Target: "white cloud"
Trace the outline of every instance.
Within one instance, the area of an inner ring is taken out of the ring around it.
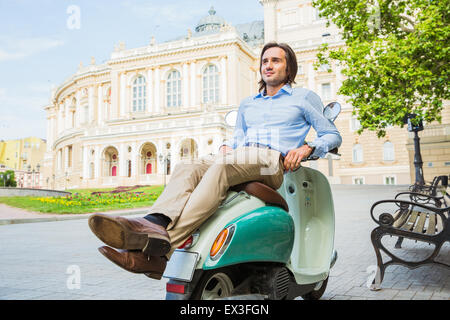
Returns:
[[[46,37],[26,38],[18,38],[10,36],[0,36],[0,62],[5,61],[22,59],[50,49],[64,45],[63,41],[58,39]]]

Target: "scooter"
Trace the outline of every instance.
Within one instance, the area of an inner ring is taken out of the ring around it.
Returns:
[[[334,247],[335,222],[333,198],[328,180],[321,172],[301,165],[298,169],[285,173],[283,183],[279,189],[275,190],[259,182],[250,182],[230,188],[226,198],[215,213],[180,247],[173,254],[168,263],[163,277],[170,279],[166,285],[166,300],[201,300],[220,299],[271,300],[294,299],[300,296],[306,300],[319,300],[326,288],[330,272],[337,259],[337,253]],[[327,119],[334,122],[341,109],[340,103],[334,102],[329,104],[321,111]],[[229,112],[225,119],[231,119],[236,115]],[[337,154],[337,148],[329,153]],[[308,162],[319,158],[308,158]]]

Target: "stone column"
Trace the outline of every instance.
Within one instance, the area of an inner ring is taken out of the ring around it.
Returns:
[[[94,150],[94,178],[98,178],[101,177],[100,171],[101,165],[101,161],[100,146],[96,146]]]
[[[190,105],[193,107],[197,106],[196,105],[196,81],[196,64],[195,60],[191,62],[190,67],[190,85],[191,83],[190,92]]]
[[[119,107],[120,113],[119,111],[120,118],[123,118],[125,116],[126,112],[126,101],[125,97],[126,91],[126,76],[123,72],[119,75],[120,79],[120,100]]]
[[[125,145],[123,142],[119,147],[119,168],[118,175],[124,177],[122,176],[127,176],[126,171],[126,164],[125,149]]]
[[[160,69],[161,68],[157,67],[155,69],[155,77],[154,82],[155,86],[154,90],[155,94],[154,101],[155,101],[155,105],[153,109],[155,113],[160,113],[161,108],[160,103],[160,81],[161,83],[160,74]]]
[[[104,108],[103,99],[103,89],[102,85],[99,85],[97,91],[98,100],[97,103],[97,124],[99,125],[103,125],[103,106]]]
[[[70,103],[69,99],[66,99],[64,103],[64,121],[65,123],[64,128],[67,129],[71,128],[70,117],[70,113],[69,106],[70,108]]]
[[[89,178],[89,171],[88,154],[88,147],[86,146],[84,146],[82,147],[83,151],[83,164],[82,168],[83,176],[83,180],[85,180]]]
[[[220,84],[219,90],[221,93],[221,98],[220,100],[221,104],[226,105],[227,103],[227,95],[228,97],[227,88],[227,70],[226,61],[227,57],[225,56],[223,57],[222,57],[220,61],[221,69],[221,82],[220,80],[221,86]]]
[[[137,146],[136,142],[133,142],[131,145],[132,150],[131,155],[131,176],[134,177],[138,177],[138,169],[137,150]]]
[[[230,104],[235,105],[239,105],[238,89],[238,85],[240,76],[237,71],[238,69],[238,63],[237,54],[238,53],[234,52],[229,56],[228,63],[228,83],[230,83],[229,93],[231,98],[229,102]]]
[[[91,85],[88,89],[88,97],[89,115],[89,123],[91,123],[95,121],[95,102],[94,91],[94,87],[92,86]]]
[[[118,98],[119,88],[119,75],[117,71],[112,71],[111,74],[111,111],[109,117],[109,119],[115,119],[118,117],[119,113],[119,102]]]
[[[76,107],[75,116],[75,125],[77,128],[81,126],[82,120],[83,122],[82,115],[81,104],[80,100],[81,96],[80,91],[77,91],[75,95],[76,97],[76,104],[75,109]]]
[[[187,63],[183,63],[182,68],[182,84],[183,88],[182,97],[182,104],[184,108],[188,107],[189,105],[189,87],[188,89],[189,81],[188,67]]]
[[[153,91],[153,70],[151,69],[150,68],[147,72],[147,79],[146,83],[147,87],[147,98],[146,113],[152,113],[154,108],[153,99],[154,94]]]
[[[66,145],[63,149],[64,155],[64,172],[68,169],[69,159],[69,149],[68,151],[69,147],[67,146]]]
[[[263,0],[261,2],[264,7],[264,37],[265,43],[267,43],[273,41],[277,41],[277,16],[276,5],[278,1],[276,0]]]
[[[58,137],[61,134],[64,129],[64,123],[63,110],[64,106],[63,104],[59,104],[58,117]]]

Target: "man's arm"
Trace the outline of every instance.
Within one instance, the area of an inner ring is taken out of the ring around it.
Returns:
[[[319,96],[312,91],[304,98],[303,105],[305,112],[305,120],[315,129],[317,136],[311,144],[313,146],[307,145],[303,145],[296,149],[290,150],[286,156],[284,162],[284,166],[287,171],[296,169],[300,164],[301,160],[306,158],[311,155],[312,155],[324,158],[328,151],[340,146],[342,142],[342,138],[334,123],[324,117],[322,110],[323,110],[323,105]]]
[[[311,143],[315,148],[313,155],[323,158],[331,150],[340,146],[342,142],[342,138],[334,123],[326,118],[321,110],[323,110],[323,105],[318,95],[311,91],[305,98],[305,118],[315,130],[317,134],[316,138]]]

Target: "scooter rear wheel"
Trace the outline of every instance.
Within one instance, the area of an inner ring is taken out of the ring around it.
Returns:
[[[326,289],[329,277],[326,278],[326,279],[322,281],[322,282],[318,288],[317,287],[312,291],[308,293],[301,296],[304,300],[319,300],[322,296],[324,293]]]
[[[204,272],[199,281],[190,299],[197,300],[210,300],[223,298],[231,296],[231,294],[235,287],[236,283],[236,277],[233,271],[229,269],[219,269],[215,270],[209,270]]]

